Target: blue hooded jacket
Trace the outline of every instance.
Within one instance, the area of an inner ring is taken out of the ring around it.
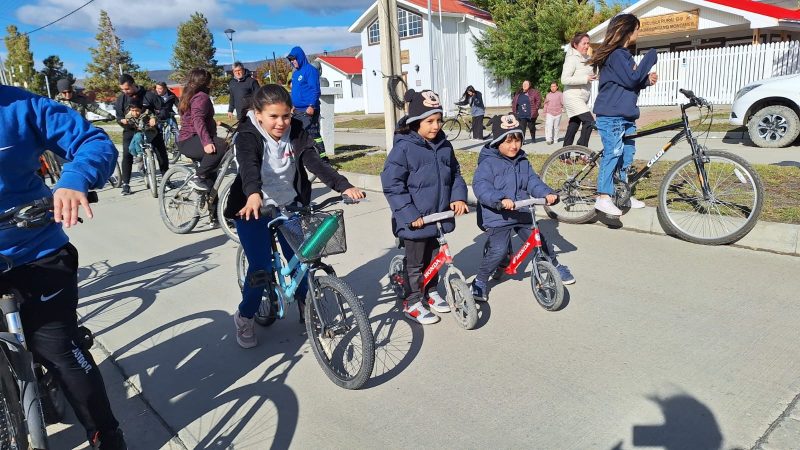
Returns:
[[[305,54],[300,46],[293,48],[288,55],[295,58],[298,63],[298,68],[293,72],[292,77],[291,95],[293,106],[299,110],[303,110],[310,106],[319,109],[321,89],[320,88],[320,73],[314,66],[309,63]]]
[[[530,164],[524,151],[520,150],[514,159],[501,155],[498,149],[487,145],[481,151],[477,168],[473,178],[473,191],[482,207],[482,228],[494,228],[532,222],[530,215],[527,211],[519,211],[496,209],[496,205],[506,198],[516,201],[527,199],[531,197],[542,198],[555,192],[539,178]]]
[[[61,178],[53,189],[66,188],[83,192],[101,188],[113,171],[118,154],[115,146],[103,131],[89,124],[75,111],[59,103],[14,87],[0,85],[0,191],[0,212],[52,195],[52,191],[36,173],[40,166],[39,157],[47,149],[70,161],[63,166]],[[69,241],[60,224],[51,224],[41,228],[0,230],[0,254],[11,259],[15,266],[32,262],[45,256],[64,246]]]
[[[451,144],[441,131],[433,142],[428,142],[417,133],[412,131],[407,134],[395,134],[394,145],[385,163],[381,176],[383,191],[392,211],[392,226],[394,235],[404,239],[420,240],[437,236],[436,224],[430,224],[418,229],[411,229],[408,225],[423,216],[449,210],[451,202],[467,200],[467,186],[460,172],[460,167]],[[441,221],[444,232],[449,233],[455,229],[455,219]]]

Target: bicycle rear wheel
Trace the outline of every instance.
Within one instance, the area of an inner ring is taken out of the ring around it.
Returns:
[[[558,204],[544,207],[550,217],[564,222],[580,224],[589,222],[595,218],[596,213],[594,207],[596,188],[596,163],[591,163],[592,151],[584,146],[566,146],[554,152],[545,162],[540,173],[541,178],[546,184],[559,192],[561,200]]]
[[[256,323],[262,326],[269,326],[273,324],[277,318],[278,304],[278,298],[273,286],[266,286],[264,294],[260,306],[254,317]],[[237,279],[240,291],[243,290],[248,267],[248,262],[242,246],[238,247],[236,259]]]
[[[4,352],[0,352],[0,449],[5,450],[28,450],[28,442],[24,416],[19,399],[16,382],[12,374],[9,362]]]
[[[450,118],[443,123],[442,129],[445,133],[448,140],[452,142],[458,138],[460,134],[461,130],[461,123],[455,118]]]
[[[373,333],[361,302],[353,292],[350,286],[336,276],[313,277],[305,308],[306,329],[315,357],[325,373],[334,384],[346,389],[360,389],[368,379],[373,369],[375,354]],[[323,320],[326,325],[323,329]]]
[[[405,300],[407,295],[406,288],[408,284],[408,278],[405,269],[405,257],[402,255],[395,255],[390,262],[388,275],[391,288],[400,301]]]
[[[118,160],[115,165],[114,173],[109,177],[108,182],[112,187],[117,188],[121,187],[122,183],[121,168]]]
[[[159,210],[162,220],[167,228],[174,233],[183,234],[190,232],[198,223],[200,216],[199,206],[202,199],[200,194],[188,185],[188,180],[195,174],[189,169],[182,166],[175,166],[167,171],[160,186]]]
[[[225,235],[238,244],[240,242],[237,233],[234,220],[226,218],[224,215],[224,211],[227,205],[230,194],[230,190],[233,183],[231,182],[222,188],[218,196],[217,206],[217,210],[216,212],[219,224]]]
[[[689,242],[708,245],[719,245],[733,243],[745,236],[755,225],[760,215],[764,198],[762,182],[758,174],[747,161],[736,155],[722,151],[706,150],[704,163],[698,167],[691,155],[680,160],[667,172],[660,187],[657,214],[662,227],[667,234],[674,235]],[[704,195],[700,179],[704,177],[710,190],[708,197]]]
[[[554,311],[560,308],[564,299],[564,287],[560,276],[557,270],[550,262],[542,260],[534,260],[534,266],[531,275],[531,286],[533,294],[538,303],[545,309],[549,311]]]

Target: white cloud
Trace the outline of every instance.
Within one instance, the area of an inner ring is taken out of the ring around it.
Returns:
[[[246,3],[264,5],[272,9],[280,9],[291,8],[298,9],[317,14],[323,14],[338,13],[344,10],[364,10],[371,5],[376,0],[348,0],[344,1],[340,0],[246,0]]]
[[[359,34],[347,32],[348,27],[332,27],[310,27],[274,28],[237,32],[236,37],[236,42],[245,42],[253,44],[299,46],[307,53],[316,53],[325,50],[336,50],[360,44],[360,38]]]

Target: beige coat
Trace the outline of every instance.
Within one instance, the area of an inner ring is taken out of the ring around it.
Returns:
[[[588,56],[584,56],[570,45],[567,50],[564,64],[561,76],[561,82],[563,85],[563,101],[568,117],[573,117],[589,111],[588,103],[591,95],[589,77],[593,72],[592,67],[584,63],[588,60]]]

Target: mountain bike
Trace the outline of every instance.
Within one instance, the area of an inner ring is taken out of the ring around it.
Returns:
[[[52,374],[36,361],[27,346],[19,310],[20,303],[26,301],[17,297],[12,285],[0,291],[0,309],[3,315],[0,334],[0,449],[48,449],[46,425],[61,422],[66,411],[66,398],[59,384]],[[19,228],[33,228],[45,226],[52,222],[53,199],[48,197],[0,212],[0,229]],[[84,327],[79,327],[76,341],[85,352],[91,347],[93,340],[91,332]],[[14,267],[13,261],[0,255],[0,274],[9,273]],[[91,203],[97,202],[96,193],[90,192],[88,196]]]
[[[159,188],[155,166],[156,164],[154,150],[152,144],[152,137],[149,137],[144,131],[140,131],[144,136],[142,144],[142,149],[141,160],[138,164],[138,170],[144,178],[146,187],[154,198],[158,198],[159,194]]]
[[[159,129],[162,134],[163,139],[167,152],[168,159],[171,164],[175,164],[180,159],[181,154],[177,146],[178,129],[174,118],[172,119],[159,121]]]
[[[441,225],[442,220],[454,218],[454,211],[446,211],[422,217],[424,224],[436,223],[437,229],[437,238],[439,245],[439,252],[423,272],[423,277],[420,288],[424,291],[424,287],[428,285],[434,278],[439,276],[439,272],[446,266],[444,278],[445,282],[446,300],[451,309],[452,314],[458,325],[467,330],[474,328],[477,322],[477,308],[470,288],[465,279],[462,272],[453,265],[453,258],[451,253]],[[388,275],[391,287],[400,300],[405,300],[410,292],[408,275],[406,269],[406,261],[404,255],[395,255],[390,262]],[[398,243],[399,248],[403,247],[402,239]]]
[[[346,252],[347,248],[343,211],[326,209],[338,203],[352,204],[358,202],[345,196],[336,196],[308,206],[287,206],[281,210],[272,206],[261,208],[260,215],[273,218],[267,225],[271,230],[272,272],[260,271],[247,276],[248,263],[241,245],[237,254],[237,279],[241,290],[245,282],[255,286],[265,286],[265,294],[255,318],[258,323],[266,326],[284,317],[287,306],[295,301],[295,294],[301,282],[306,279],[309,287],[304,309],[305,327],[316,359],[332,383],[346,389],[360,389],[369,378],[374,366],[375,348],[373,333],[363,305],[350,286],[335,274],[333,267],[321,261],[325,257]],[[288,263],[283,262],[278,244],[279,231],[296,253]]]
[[[626,136],[627,140],[671,130],[681,130],[638,172],[632,165],[627,174],[614,174],[615,191],[614,200],[619,209],[628,208],[630,197],[638,182],[649,175],[652,167],[672,147],[685,137],[693,153],[679,160],[668,170],[659,187],[657,213],[660,224],[666,233],[693,243],[712,245],[730,244],[739,240],[755,226],[761,212],[764,200],[764,192],[761,178],[746,160],[728,152],[708,149],[699,143],[692,133],[686,110],[696,107],[712,116],[714,106],[691,91],[679,90],[689,101],[681,107],[682,121]],[[582,146],[567,146],[553,153],[544,163],[541,173],[544,182],[559,192],[562,201],[557,205],[544,207],[551,217],[567,223],[587,223],[594,220],[598,214],[593,207],[597,188],[595,170],[604,151],[596,152]]]
[[[459,106],[456,115],[448,119],[443,123],[442,128],[446,134],[446,138],[451,142],[459,138],[463,126],[470,133],[472,129],[472,118],[469,107]],[[483,122],[483,131],[487,129],[491,130],[491,118],[487,117],[484,117]]]
[[[189,185],[188,181],[195,175],[199,162],[193,160],[193,167],[177,166],[171,167],[163,177],[162,183],[159,187],[160,203],[160,214],[165,225],[170,231],[179,234],[184,234],[193,230],[202,216],[207,215],[212,222],[216,219],[225,234],[231,239],[238,243],[238,238],[233,221],[225,218],[223,213],[229,197],[232,181],[221,187],[225,179],[235,167],[235,155],[231,145],[234,128],[226,124],[219,124],[229,132],[225,140],[228,147],[227,152],[221,161],[217,170],[217,176],[211,189],[202,192],[196,190]]]

